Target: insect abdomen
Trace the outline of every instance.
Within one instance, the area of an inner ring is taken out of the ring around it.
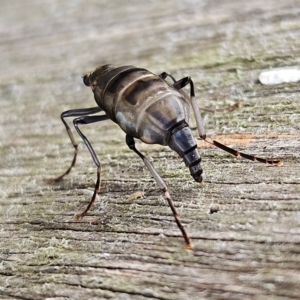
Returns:
[[[168,132],[174,125],[184,120],[188,123],[189,113],[189,104],[184,100],[179,92],[158,76],[144,70],[137,69],[133,69],[120,74],[112,80],[105,91],[105,103],[111,96],[113,104],[112,110],[114,120],[127,134],[140,139],[145,143],[167,145]],[[121,76],[123,81],[116,85],[115,80],[119,81]],[[114,98],[112,92],[116,92]]]

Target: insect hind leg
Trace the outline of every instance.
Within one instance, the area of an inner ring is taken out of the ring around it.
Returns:
[[[70,117],[76,117],[85,116],[90,114],[94,114],[99,112],[103,110],[99,107],[95,107],[91,108],[87,108],[70,110],[66,111],[61,114],[61,119],[67,131],[69,137],[75,150],[74,153],[72,162],[69,168],[61,175],[55,178],[48,179],[47,182],[50,183],[57,182],[61,180],[67,175],[70,173],[74,166],[75,166],[78,153],[78,145],[74,138],[73,134],[68,124],[65,120],[65,118]]]
[[[68,174],[75,165],[78,151],[78,145],[75,140],[72,132],[71,131],[69,126],[64,119],[66,117],[78,117],[73,120],[74,127],[86,145],[91,155],[93,160],[97,167],[97,180],[95,186],[93,195],[86,209],[82,213],[77,215],[76,218],[78,220],[82,219],[90,209],[95,201],[97,194],[100,190],[100,186],[101,182],[100,177],[101,169],[101,165],[93,148],[90,143],[86,137],[78,127],[79,124],[88,124],[102,121],[108,119],[107,115],[89,116],[86,114],[94,114],[103,110],[99,107],[93,107],[95,108],[80,109],[72,110],[61,113],[61,118],[66,128],[71,141],[75,149],[75,151],[72,163],[68,170],[63,174],[57,178],[53,180],[49,180],[49,182],[57,181],[61,180],[64,176]]]
[[[95,186],[93,195],[88,205],[84,211],[76,216],[76,220],[80,220],[85,216],[92,206],[96,199],[98,192],[99,194],[101,183],[101,176],[100,178],[101,170],[101,165],[99,160],[90,142],[89,141],[79,128],[78,125],[81,124],[88,124],[102,121],[107,119],[109,118],[105,115],[102,115],[98,116],[85,116],[74,119],[73,121],[75,128],[80,136],[83,140],[87,147],[91,155],[93,160],[97,167],[97,180]]]

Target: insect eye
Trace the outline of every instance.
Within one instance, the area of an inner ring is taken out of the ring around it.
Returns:
[[[86,86],[90,86],[89,77],[89,75],[85,75],[83,78],[83,81]]]

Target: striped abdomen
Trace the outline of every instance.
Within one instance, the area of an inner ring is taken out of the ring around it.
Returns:
[[[168,145],[182,157],[189,168],[196,181],[200,181],[202,171],[199,165],[200,161],[200,157],[196,149],[196,143],[188,126],[190,105],[176,89],[162,78],[144,69],[137,68],[133,66],[125,66],[116,68],[111,65],[107,65],[99,68],[84,77],[85,84],[91,86],[93,90],[97,104],[105,111],[109,118],[115,122],[122,128],[124,132],[133,137],[140,139],[144,142],[150,144],[155,144]]]

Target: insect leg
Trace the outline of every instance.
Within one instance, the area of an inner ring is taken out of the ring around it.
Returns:
[[[176,80],[171,74],[164,72],[160,74],[159,77],[163,78],[161,79],[166,79],[168,76],[172,79],[175,84]]]
[[[200,110],[212,113],[221,112],[230,112],[242,106],[241,102],[238,102],[236,103],[223,108],[217,109],[211,109],[200,107],[198,107]],[[173,81],[175,85],[176,81],[176,80],[171,74],[164,72],[159,75],[159,77],[161,77],[163,79],[167,78],[169,76]],[[180,91],[183,95],[185,98],[185,99],[189,100],[189,96],[188,95],[184,89],[180,90]]]
[[[82,219],[90,209],[94,202],[95,202],[97,194],[100,190],[101,179],[100,178],[101,169],[101,165],[93,148],[90,143],[86,137],[79,128],[78,125],[81,124],[88,124],[102,121],[107,119],[109,118],[105,115],[100,115],[102,116],[85,116],[74,119],[73,121],[75,128],[80,136],[83,140],[87,147],[91,155],[93,160],[97,167],[97,180],[95,186],[93,195],[87,207],[82,213],[77,215],[76,218],[78,220]]]
[[[70,173],[70,172],[75,165],[78,152],[78,145],[74,138],[73,134],[69,126],[65,120],[64,118],[69,117],[75,117],[84,116],[90,114],[94,114],[99,112],[103,110],[99,107],[92,107],[94,108],[75,109],[66,111],[61,114],[61,119],[66,129],[73,146],[75,149],[73,159],[71,165],[67,170],[67,171],[58,177],[53,179],[48,179],[47,182],[49,183],[56,182],[60,181],[63,177]]]
[[[204,129],[203,121],[201,116],[195,99],[194,86],[193,82],[190,77],[185,77],[175,82],[173,86],[178,90],[180,90],[186,86],[186,85],[190,84],[190,103],[194,112],[198,130],[200,137],[204,139],[205,141],[206,136],[205,127]]]
[[[176,222],[179,229],[180,229],[185,240],[185,247],[188,249],[192,249],[193,247],[191,240],[181,222],[178,214],[175,208],[174,204],[167,187],[163,180],[162,179],[149,160],[142,154],[136,149],[135,144],[134,138],[132,136],[126,135],[126,143],[130,149],[134,151],[143,161],[145,165],[150,172],[161,189],[164,193],[164,195],[171,209]]]
[[[190,85],[190,101],[195,117],[199,134],[200,137],[207,142],[237,157],[239,156],[249,160],[261,162],[267,164],[275,165],[279,166],[283,165],[281,161],[273,160],[266,160],[266,159],[250,155],[249,155],[226,146],[206,136],[202,118],[200,114],[199,109],[196,102],[194,89],[194,85],[192,80],[189,76],[179,80],[175,82],[173,86],[178,90],[184,87],[188,84]]]

